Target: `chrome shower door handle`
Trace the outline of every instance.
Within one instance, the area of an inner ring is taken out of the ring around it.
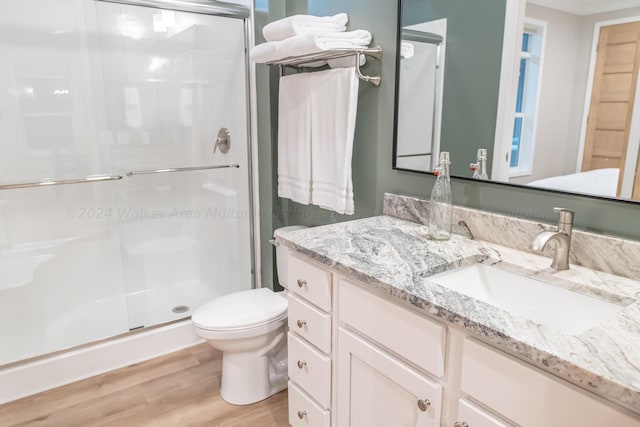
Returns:
[[[227,128],[222,127],[218,132],[216,140],[214,147],[214,155],[218,149],[218,147],[223,154],[227,153],[230,149],[230,134]]]

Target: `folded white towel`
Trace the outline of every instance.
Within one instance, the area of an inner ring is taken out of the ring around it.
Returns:
[[[276,61],[295,56],[300,56],[324,51],[334,49],[367,47],[371,41],[371,34],[365,30],[356,30],[351,32],[316,34],[306,34],[293,37],[280,41],[269,42],[258,45],[253,48],[250,53],[250,58],[257,63],[264,63]]]
[[[350,215],[354,213],[352,177],[352,155],[356,118],[359,80],[353,67],[349,68],[341,68],[312,73],[313,77],[311,103],[311,145],[312,151],[311,160],[312,178],[311,203],[336,212]]]
[[[414,55],[414,46],[412,43],[406,42],[402,41],[404,42],[401,42],[401,59],[411,59]]]
[[[340,13],[333,16],[326,16],[322,17],[307,15],[297,15],[284,18],[268,24],[263,28],[263,35],[266,41],[279,41],[302,34],[318,34],[328,32],[342,32],[346,30],[346,25],[348,21],[348,15],[344,13]]]
[[[312,81],[315,73],[302,73],[281,77],[279,87],[278,128],[278,196],[287,198],[302,204],[309,204],[311,200],[311,110],[312,100],[311,95]]]

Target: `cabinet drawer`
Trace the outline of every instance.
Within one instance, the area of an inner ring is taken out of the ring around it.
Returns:
[[[444,369],[446,334],[446,327],[386,300],[382,297],[364,289],[344,279],[340,279],[339,288],[339,319],[346,323],[380,344],[424,369],[437,377],[443,377]]]
[[[470,427],[507,427],[510,425],[503,422],[472,404],[462,399],[458,400],[458,415],[456,419],[456,427],[460,426],[461,427],[465,425],[465,423]]]
[[[324,269],[301,259],[294,255],[290,255],[288,261],[288,277],[289,291],[294,293],[307,300],[324,310],[328,312],[331,310],[331,273]]]
[[[319,403],[324,408],[330,408],[331,374],[331,359],[319,352],[303,340],[289,333],[288,336],[288,352],[289,374],[290,379],[298,385]]]
[[[583,391],[564,383],[538,370],[475,341],[465,339],[463,351],[461,390],[515,423],[531,427],[566,426],[573,425],[598,427],[605,426],[639,426],[639,420],[635,420]]]
[[[289,329],[295,332],[326,353],[331,352],[331,316],[306,303],[289,293],[288,316],[288,321]]]
[[[292,427],[330,427],[330,413],[324,410],[293,383],[289,381],[288,395],[289,417],[289,422]]]

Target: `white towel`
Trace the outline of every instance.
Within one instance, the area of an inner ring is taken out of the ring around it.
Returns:
[[[258,45],[253,48],[250,53],[250,58],[257,63],[263,63],[277,61],[290,57],[307,55],[333,49],[366,47],[370,44],[372,36],[367,30],[356,30],[351,32],[316,34],[305,34],[293,37],[280,41],[269,42]]]
[[[346,30],[346,25],[348,21],[348,15],[344,13],[340,13],[333,16],[326,16],[322,17],[307,15],[297,15],[284,18],[268,24],[263,28],[263,35],[266,41],[279,41],[299,35],[308,33],[317,34],[329,32],[342,32]]]
[[[287,198],[302,204],[309,204],[311,200],[311,119],[311,81],[314,73],[302,73],[281,77],[279,91],[278,121],[278,196]]]
[[[313,73],[313,91],[311,101],[311,148],[312,180],[311,202],[323,208],[350,215],[354,213],[352,177],[352,154],[355,129],[359,80],[353,67],[349,68],[341,68]]]
[[[354,214],[354,207],[351,164],[357,107],[357,101],[359,80],[353,67],[309,73],[294,74],[280,78],[278,149],[278,195],[303,204],[315,204],[325,209],[330,209],[342,214]]]
[[[332,59],[327,60],[326,63],[332,68],[346,68],[355,66],[356,56],[352,55],[348,56]],[[360,66],[364,66],[366,63],[366,56],[361,54],[360,59]]]

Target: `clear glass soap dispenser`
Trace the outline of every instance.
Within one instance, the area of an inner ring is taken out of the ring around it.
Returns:
[[[449,152],[440,152],[439,164],[434,172],[437,178],[431,194],[430,204],[429,235],[432,240],[448,240],[451,236],[453,211],[451,185],[449,167],[450,169],[450,157]]]
[[[488,180],[487,167],[487,150],[480,148],[477,152],[477,162],[470,165],[471,170],[474,171],[473,178],[481,180]]]

